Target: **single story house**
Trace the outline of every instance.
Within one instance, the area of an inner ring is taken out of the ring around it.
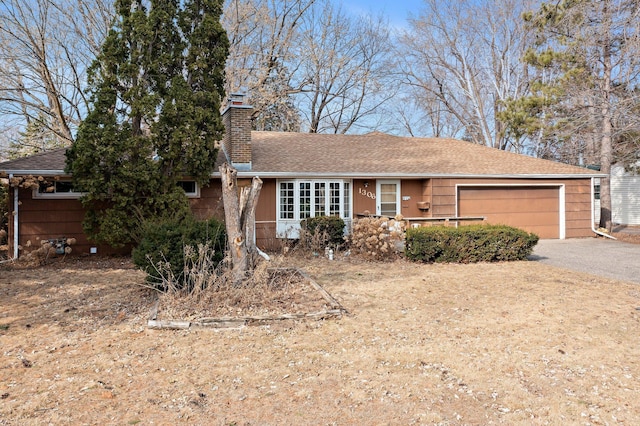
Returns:
[[[377,132],[361,135],[318,134],[251,131],[251,108],[237,96],[230,103],[223,114],[227,132],[222,142],[218,162],[230,161],[237,170],[240,185],[249,183],[252,177],[259,176],[264,182],[257,209],[255,226],[258,247],[274,247],[280,238],[296,238],[301,219],[317,215],[339,215],[349,225],[353,219],[363,214],[394,216],[400,214],[416,226],[430,223],[480,221],[512,225],[538,234],[542,238],[560,239],[593,236],[593,179],[601,176],[599,172],[494,149],[455,139],[399,137]],[[65,150],[57,150],[0,164],[0,177],[40,176],[51,182],[48,188],[11,188],[9,231],[10,254],[18,254],[17,247],[37,244],[41,239],[75,238],[74,254],[105,253],[110,249],[92,244],[82,232],[83,209],[64,170]],[[180,182],[190,198],[193,213],[202,218],[217,216],[224,219],[219,174],[217,164],[209,186],[200,187],[191,181]]]

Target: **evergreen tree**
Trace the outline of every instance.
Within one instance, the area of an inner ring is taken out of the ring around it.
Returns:
[[[637,89],[640,72],[640,22],[637,18],[640,11],[640,2],[633,0],[563,0],[541,4],[539,11],[524,16],[536,31],[537,39],[524,58],[538,74],[538,80],[532,85],[531,96],[508,101],[506,111],[501,118],[511,126],[508,131],[519,137],[526,135],[539,139],[539,154],[567,162],[599,164],[602,173],[609,175],[615,154],[626,152],[619,145],[624,144],[632,149],[634,145],[633,137],[640,128],[635,112],[640,101]],[[611,230],[611,202],[609,177],[601,178],[601,203],[600,226]]]
[[[38,117],[29,121],[24,132],[20,132],[18,140],[10,143],[8,149],[8,155],[10,159],[14,159],[28,156],[67,146],[66,140],[57,136],[49,124],[47,116],[41,113]]]
[[[176,184],[181,177],[188,176],[205,185],[213,169],[217,153],[216,141],[220,140],[224,129],[219,111],[224,90],[224,67],[228,49],[228,40],[220,22],[223,0],[116,0],[116,21],[89,71],[90,111],[78,130],[77,140],[67,152],[67,170],[72,173],[74,185],[85,193],[81,200],[88,212],[84,222],[85,231],[93,240],[118,246],[135,241],[140,221],[152,218],[185,214],[188,210],[188,202],[183,192]]]

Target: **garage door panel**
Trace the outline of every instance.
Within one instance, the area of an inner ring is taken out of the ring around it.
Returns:
[[[489,224],[503,224],[520,228],[537,234],[542,238],[559,238],[559,222],[560,212],[558,187],[460,187],[458,194],[458,215],[463,216],[484,216]]]
[[[513,223],[524,224],[530,226],[537,226],[541,225],[550,226],[557,226],[557,213],[549,212],[536,213],[532,219],[532,213],[524,213],[520,212],[518,213],[497,213],[485,215],[490,223],[497,223],[508,224]]]
[[[494,188],[490,188],[483,189],[473,189],[463,188],[466,200],[486,200],[489,192],[493,200],[504,199],[506,200],[513,199],[513,191],[517,191],[517,198],[523,200],[536,200],[543,199],[558,200],[558,192],[557,188],[523,189],[515,189]]]
[[[544,202],[537,200],[519,200],[515,201],[511,199],[506,200],[502,199],[496,200],[474,200],[465,202],[464,209],[474,211],[481,211],[487,214],[506,213],[514,214],[519,213],[544,213],[551,212],[557,214],[559,213],[557,199]]]

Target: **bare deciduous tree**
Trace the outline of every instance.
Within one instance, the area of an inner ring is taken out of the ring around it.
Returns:
[[[391,47],[388,27],[385,20],[349,16],[329,0],[257,0],[241,1],[229,0],[226,5],[224,20],[231,44],[227,68],[227,92],[246,91],[254,108],[254,129],[262,130],[298,131],[302,129],[314,132],[346,132],[353,129],[367,117],[366,128],[375,127],[376,115],[383,115],[381,108],[395,93],[389,58]]]
[[[442,118],[448,120],[453,117],[464,129],[463,134],[453,135],[481,144],[501,149],[521,150],[519,146],[514,146],[505,133],[503,123],[497,118],[503,102],[509,98],[521,96],[528,88],[526,66],[520,62],[529,36],[520,15],[523,10],[523,1],[507,0],[502,2],[466,0],[425,0],[425,8],[417,18],[411,20],[411,28],[402,36],[399,56],[405,83],[422,91],[422,98],[431,111],[443,111]],[[456,129],[455,124],[447,122],[447,128]],[[439,121],[434,131],[443,126]]]
[[[95,55],[111,23],[113,12],[110,0],[0,0],[0,44],[4,53],[0,67],[0,111],[3,115],[2,127],[23,129],[34,121],[51,133],[52,139],[57,141],[56,145],[69,145],[74,137],[74,131],[86,112],[87,100],[83,91],[86,84],[85,72]]]
[[[382,113],[381,107],[396,94],[395,83],[392,78],[390,34],[387,21],[381,17],[352,17],[343,12],[341,8],[327,0],[317,2],[304,17],[303,32],[298,46],[300,67],[296,77],[297,84],[302,90],[298,103],[300,111],[308,124],[310,132],[346,133],[356,127],[366,119],[375,120],[375,116]],[[368,121],[362,126],[370,128],[373,122]]]
[[[299,41],[299,28],[304,16],[316,0],[227,0],[223,20],[230,42],[230,52],[227,62],[226,75],[227,93],[246,91],[250,102],[254,108],[254,123],[258,130],[270,130],[299,131],[299,119],[290,96],[300,90],[292,85],[292,78],[297,62],[295,46]]]

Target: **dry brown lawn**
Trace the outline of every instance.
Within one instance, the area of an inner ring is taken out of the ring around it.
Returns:
[[[443,265],[290,259],[291,263],[304,268],[350,312],[340,319],[279,323],[228,330],[150,330],[145,326],[154,295],[138,285],[145,278],[126,261],[96,262],[67,261],[35,269],[0,269],[0,425],[82,424],[298,425],[424,424],[459,425],[555,425],[640,424],[640,286],[559,269],[532,262],[501,264]]]

